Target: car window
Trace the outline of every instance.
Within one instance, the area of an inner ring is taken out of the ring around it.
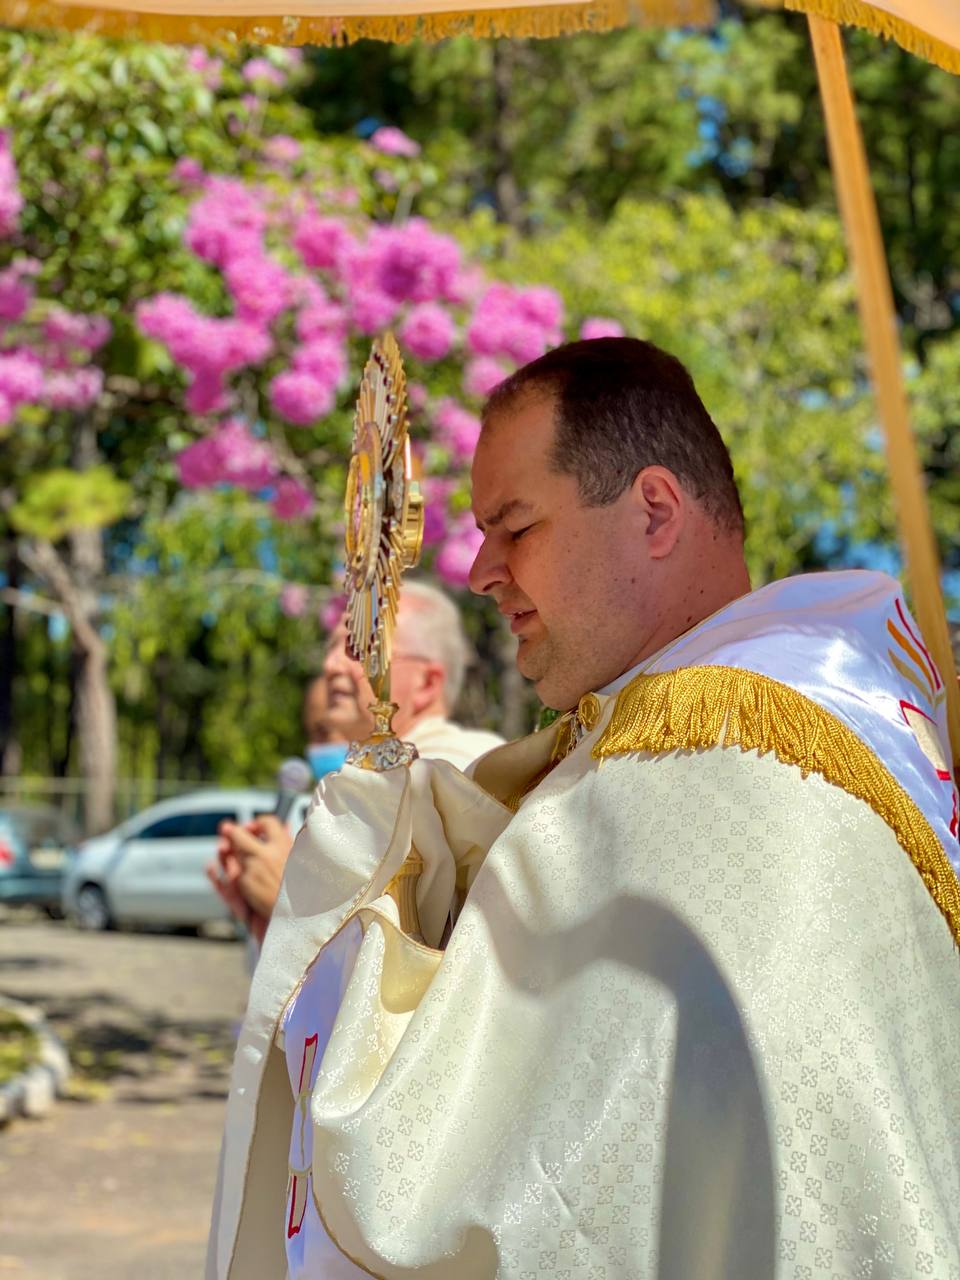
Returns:
[[[219,823],[226,820],[237,821],[236,810],[213,812],[201,811],[172,815],[154,822],[138,833],[133,833],[132,838],[144,840],[211,837],[216,836]]]

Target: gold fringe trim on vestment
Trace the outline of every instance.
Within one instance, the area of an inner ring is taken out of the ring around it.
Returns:
[[[773,752],[781,762],[799,767],[804,776],[812,772],[866,803],[885,821],[911,860],[959,945],[960,941],[960,883],[933,828],[913,799],[867,746],[834,715],[789,686],[757,673],[721,666],[702,666],[635,678],[618,696],[612,717],[591,754],[597,759],[628,752],[662,753],[735,745],[746,751]]]
[[[340,46],[364,39],[404,44],[414,40],[435,41],[463,34],[479,38],[548,38],[588,31],[604,31],[630,26],[707,26],[717,17],[713,0],[588,0],[584,3],[534,5],[521,7],[422,13],[384,13],[379,15],[273,14],[188,13],[163,10],[164,0],[155,0],[149,12],[131,8],[117,9],[58,4],[55,0],[0,0],[0,24],[17,27],[80,30],[103,36],[218,45],[242,42],[255,44]]]
[[[839,24],[857,26],[873,33],[893,40],[909,52],[955,74],[960,74],[960,49],[926,32],[904,20],[861,0],[783,0],[785,9],[814,15]]]

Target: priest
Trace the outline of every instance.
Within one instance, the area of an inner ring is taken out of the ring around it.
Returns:
[[[209,1251],[209,1280],[300,1280],[371,1275],[398,1280],[540,1280],[800,1280],[960,1276],[960,889],[956,876],[958,810],[945,725],[943,684],[894,580],[872,572],[794,578],[751,592],[743,559],[743,520],[728,454],[684,367],[647,342],[607,338],[561,347],[501,383],[488,404],[473,469],[475,515],[484,536],[470,585],[494,598],[518,638],[518,664],[546,703],[564,713],[551,728],[487,754],[468,776],[429,760],[377,774],[350,767],[323,783],[293,852],[257,973],[235,1063]]]

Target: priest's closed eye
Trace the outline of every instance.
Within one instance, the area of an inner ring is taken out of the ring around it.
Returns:
[[[510,535],[511,541],[515,542],[521,539],[527,532],[534,527],[532,523],[517,530],[512,530],[508,531]]]

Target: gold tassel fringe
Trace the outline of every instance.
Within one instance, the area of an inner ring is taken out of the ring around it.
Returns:
[[[367,15],[363,16],[186,14],[77,6],[50,0],[0,0],[0,24],[13,27],[79,30],[103,36],[213,45],[236,44],[340,46],[364,39],[403,43],[419,40],[431,42],[463,34],[479,38],[549,38],[585,31],[605,31],[627,26],[707,26],[716,19],[714,0],[589,0],[579,3],[426,13]]]
[[[597,759],[627,752],[669,753],[674,751],[737,745],[744,751],[773,752],[781,762],[799,767],[805,777],[812,772],[866,803],[885,821],[909,856],[956,940],[960,945],[960,883],[933,828],[914,801],[867,746],[837,718],[789,686],[762,675],[722,666],[703,666],[649,676],[640,675],[619,694],[610,723],[592,750]]]
[[[857,26],[880,36],[891,39],[909,52],[955,74],[960,74],[960,50],[903,20],[861,0],[783,0],[784,7],[789,10],[815,15],[838,24]]]

